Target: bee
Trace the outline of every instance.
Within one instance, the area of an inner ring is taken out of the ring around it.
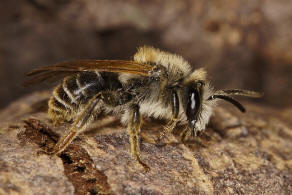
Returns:
[[[203,131],[206,127],[212,114],[212,111],[218,100],[223,100],[228,102],[238,108],[241,112],[245,112],[245,108],[237,101],[231,97],[235,95],[253,97],[259,97],[263,94],[257,92],[239,89],[223,90],[214,90],[207,77],[207,73],[203,68],[192,70],[191,65],[180,56],[147,46],[139,47],[132,61],[122,60],[80,60],[61,63],[55,65],[36,68],[27,74],[31,78],[29,82],[40,82],[61,77],[65,79],[54,89],[53,94],[48,103],[49,107],[48,114],[53,123],[57,125],[67,122],[71,123],[70,127],[59,140],[53,149],[49,154],[60,154],[78,135],[86,130],[90,123],[94,122],[94,116],[99,113],[104,112],[120,116],[122,124],[127,125],[131,150],[131,156],[144,166],[148,166],[141,160],[140,149],[140,131],[143,117],[151,117],[168,120],[169,122],[163,132],[172,132],[178,123],[186,125],[186,135],[191,136],[196,136],[198,131]]]

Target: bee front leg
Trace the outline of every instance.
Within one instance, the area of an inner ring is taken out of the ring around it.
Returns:
[[[61,138],[57,143],[54,148],[51,152],[47,152],[51,155],[54,155],[60,153],[74,140],[77,135],[84,131],[93,120],[93,113],[97,104],[100,100],[102,97],[102,92],[93,97],[88,103],[81,113],[74,122],[71,127]]]
[[[142,118],[139,111],[139,107],[138,105],[134,105],[132,108],[131,113],[131,119],[129,122],[128,127],[129,139],[131,147],[131,156],[135,158],[145,169],[147,171],[151,168],[141,160],[140,149],[140,137],[139,135],[142,122]]]
[[[166,134],[174,132],[173,131],[173,130],[176,126],[178,121],[177,118],[175,118],[173,117],[170,122],[167,123],[167,125],[163,127],[163,130],[158,139],[158,141],[160,141],[164,138]]]
[[[179,108],[179,99],[176,91],[174,89],[172,92],[172,97],[171,101],[172,105],[172,118],[170,122],[164,127],[163,131],[160,136],[159,139],[159,141],[164,138],[165,134],[168,133],[172,133],[173,130],[176,126],[178,122]]]

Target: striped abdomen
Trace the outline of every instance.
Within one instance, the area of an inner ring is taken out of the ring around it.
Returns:
[[[101,91],[106,90],[114,90],[121,87],[121,83],[117,80],[117,74],[112,73],[86,72],[82,72],[71,76],[66,77],[61,84],[54,89],[53,94],[49,102],[49,115],[55,124],[59,124],[65,121],[70,121],[75,118],[76,114],[80,108],[80,107],[85,105],[93,96]]]

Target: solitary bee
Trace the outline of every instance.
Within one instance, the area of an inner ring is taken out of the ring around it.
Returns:
[[[74,139],[79,134],[84,131],[93,120],[95,115],[103,111],[121,116],[121,122],[128,126],[129,139],[131,146],[131,155],[140,163],[144,166],[146,166],[141,160],[139,142],[140,143],[139,135],[143,117],[149,117],[169,119],[169,123],[165,129],[170,132],[174,129],[178,122],[181,124],[187,124],[186,134],[189,136],[196,136],[197,132],[204,130],[212,114],[212,110],[216,103],[220,99],[229,102],[239,109],[240,111],[245,112],[244,108],[239,102],[232,98],[233,95],[238,95],[252,97],[260,97],[261,93],[245,90],[236,89],[228,90],[214,90],[207,78],[207,72],[203,69],[192,70],[190,64],[180,56],[166,52],[150,47],[145,46],[139,48],[132,61],[118,60],[86,60],[72,61],[61,63],[54,65],[37,68],[26,74],[32,77],[31,82],[40,82],[45,80],[57,78],[59,76],[65,77],[62,83],[55,88],[52,96],[49,101],[49,108],[48,112],[49,116],[55,125],[65,122],[71,123],[71,127],[59,140],[50,154],[57,154],[63,151]]]

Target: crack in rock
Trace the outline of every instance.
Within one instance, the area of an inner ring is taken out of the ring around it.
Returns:
[[[63,163],[64,169],[65,174],[73,185],[75,189],[75,194],[113,194],[107,181],[107,176],[96,168],[92,160],[87,152],[78,144],[78,140],[76,140],[68,146],[62,153],[58,155],[61,159]],[[57,141],[58,137],[50,128],[43,124],[38,120],[34,119],[30,119],[25,121],[25,131],[18,134],[18,139],[22,142],[26,142],[28,141],[37,144],[43,151],[47,151],[54,146]]]

